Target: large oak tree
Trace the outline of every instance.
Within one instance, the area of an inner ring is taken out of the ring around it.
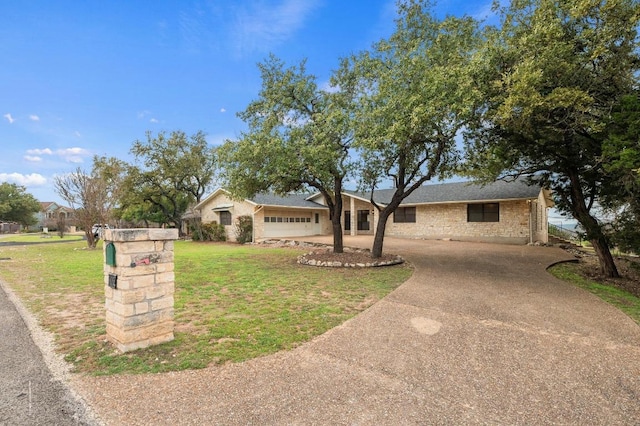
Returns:
[[[124,184],[126,191],[122,198],[121,215],[132,220],[154,221],[181,229],[182,217],[190,205],[197,204],[212,184],[216,173],[216,157],[215,148],[209,145],[203,132],[198,132],[189,137],[183,131],[174,131],[169,134],[160,131],[155,137],[150,131],[146,135],[146,140],[136,140],[130,151],[135,157],[135,164],[130,166]]]
[[[360,84],[360,96],[354,113],[355,143],[362,161],[360,169],[361,187],[371,193],[371,201],[379,212],[372,252],[373,258],[382,256],[384,237],[387,221],[405,198],[426,182],[435,178],[445,178],[451,175],[460,157],[455,138],[472,118],[479,94],[475,87],[470,71],[470,63],[480,41],[477,24],[473,19],[449,17],[442,20],[432,15],[429,1],[400,1],[396,29],[390,38],[375,44],[372,50],[354,56],[343,63],[341,73],[353,75]],[[376,187],[393,183],[395,191],[387,205],[378,205],[373,197]]]
[[[304,60],[297,66],[286,67],[282,61],[272,55],[264,62],[259,64],[262,78],[262,88],[258,96],[239,116],[248,124],[248,129],[238,140],[226,142],[221,151],[225,168],[224,174],[228,188],[235,197],[250,198],[258,193],[269,191],[282,195],[294,192],[310,190],[319,192],[330,210],[334,243],[333,250],[337,253],[343,252],[343,239],[341,223],[343,182],[352,173],[353,165],[349,150],[352,139],[352,133],[347,115],[349,102],[353,99],[349,80],[334,80],[334,86],[329,90],[321,89],[316,82],[316,78],[307,72]]]
[[[501,28],[488,30],[486,46],[478,52],[477,80],[484,91],[486,99],[478,125],[469,132],[473,156],[469,163],[477,174],[489,179],[517,175],[527,175],[533,181],[553,189],[558,209],[571,213],[584,229],[598,256],[602,273],[610,277],[617,277],[618,273],[610,252],[608,240],[594,211],[608,178],[603,166],[603,145],[614,106],[637,85],[637,74],[639,66],[637,28],[640,17],[640,3],[633,0],[515,0],[501,11]]]

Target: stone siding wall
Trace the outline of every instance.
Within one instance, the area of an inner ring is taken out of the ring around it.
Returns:
[[[529,242],[529,207],[525,200],[500,202],[500,222],[467,222],[467,204],[445,204],[416,206],[416,223],[393,223],[393,214],[388,220],[386,231],[387,236],[410,238],[440,239],[447,238],[458,240],[475,241],[498,242],[525,244]]]
[[[232,200],[226,193],[220,192],[218,195],[202,206],[200,210],[202,223],[208,223],[215,222],[220,223],[220,216],[218,211],[212,211],[216,206],[223,205],[234,205],[227,210],[231,213],[231,225],[224,225],[228,241],[236,241],[235,228],[236,217],[245,215],[252,216],[255,206],[245,201]]]

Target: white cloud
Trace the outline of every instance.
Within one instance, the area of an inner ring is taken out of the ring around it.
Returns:
[[[84,157],[87,157],[91,155],[89,151],[83,148],[74,147],[72,148],[60,149],[55,151],[55,154],[59,156],[63,159],[68,162],[75,163],[81,163],[84,161]]]
[[[38,115],[32,114],[33,115],[29,115],[29,119],[32,121],[40,121],[40,117]]]
[[[40,161],[43,159],[39,156],[46,155],[52,156],[55,155],[67,162],[76,163],[80,163],[84,162],[84,158],[88,157],[92,154],[86,149],[78,147],[73,147],[71,148],[59,149],[54,151],[49,148],[39,149],[28,149],[26,152],[25,160],[30,161]]]
[[[10,124],[12,124],[15,120],[10,113],[6,113],[8,114],[4,114],[3,117],[7,119]]]
[[[221,108],[220,111],[221,113],[225,113],[226,111],[226,109],[225,108]]]
[[[270,2],[249,2],[250,8],[237,11],[234,26],[236,39],[234,44],[238,53],[242,55],[254,51],[264,52],[292,37],[294,33],[300,29],[313,10],[319,6],[319,1],[284,0],[275,5]]]
[[[25,175],[18,173],[0,173],[0,181],[5,182],[14,183],[23,186],[38,186],[46,184],[47,180],[45,177],[39,174],[35,173]]]
[[[80,132],[79,131],[75,131],[74,134],[77,138],[80,138],[82,136]]]
[[[155,118],[151,118],[149,121],[152,123],[158,123],[159,121]]]
[[[47,148],[43,149],[29,149],[25,152],[30,155],[53,155],[53,153],[51,149]]]

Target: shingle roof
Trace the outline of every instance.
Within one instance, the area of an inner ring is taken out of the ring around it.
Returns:
[[[321,208],[328,208],[325,206],[306,199],[311,195],[309,194],[293,194],[285,196],[280,196],[272,194],[258,194],[250,200],[256,204],[260,205],[293,207],[298,208],[312,208],[316,209]]]
[[[401,203],[404,205],[453,202],[519,199],[534,199],[540,194],[540,187],[535,185],[532,186],[521,180],[511,182],[499,181],[484,185],[468,182],[446,183],[441,184],[425,185],[418,188]],[[382,204],[389,204],[395,189],[375,190],[374,195],[375,201]],[[351,194],[369,200],[369,194],[346,191]]]
[[[408,205],[438,203],[486,201],[492,201],[516,199],[534,199],[539,195],[540,187],[535,185],[531,186],[521,180],[510,182],[499,181],[484,185],[468,182],[446,183],[441,184],[425,185],[418,188],[408,197],[403,201],[402,205]],[[329,207],[307,199],[314,194],[293,194],[282,196],[269,193],[261,193],[249,200],[257,205],[278,206],[296,208],[325,209]],[[395,189],[384,189],[374,191],[374,200],[381,204],[388,204]],[[369,201],[369,194],[355,191],[343,191],[345,193]],[[196,208],[208,200],[208,198],[199,204]]]

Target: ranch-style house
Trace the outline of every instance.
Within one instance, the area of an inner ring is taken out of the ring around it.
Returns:
[[[553,206],[549,191],[536,186],[531,186],[520,180],[510,182],[500,181],[485,185],[465,182],[424,185],[412,193],[388,219],[385,236],[393,237],[491,242],[515,244],[523,244],[548,241],[548,208]],[[232,198],[226,190],[219,188],[194,207],[203,223],[216,222],[225,226],[229,240],[235,240],[234,221],[239,216],[250,216],[253,220],[253,241],[274,238],[300,237],[318,235],[331,235],[331,223],[328,209],[321,194],[294,194],[286,196],[278,196],[271,194],[259,194],[251,199],[238,200]],[[346,235],[374,235],[379,215],[366,194],[344,190],[342,223]],[[374,200],[378,205],[389,203],[394,189],[374,191]]]

